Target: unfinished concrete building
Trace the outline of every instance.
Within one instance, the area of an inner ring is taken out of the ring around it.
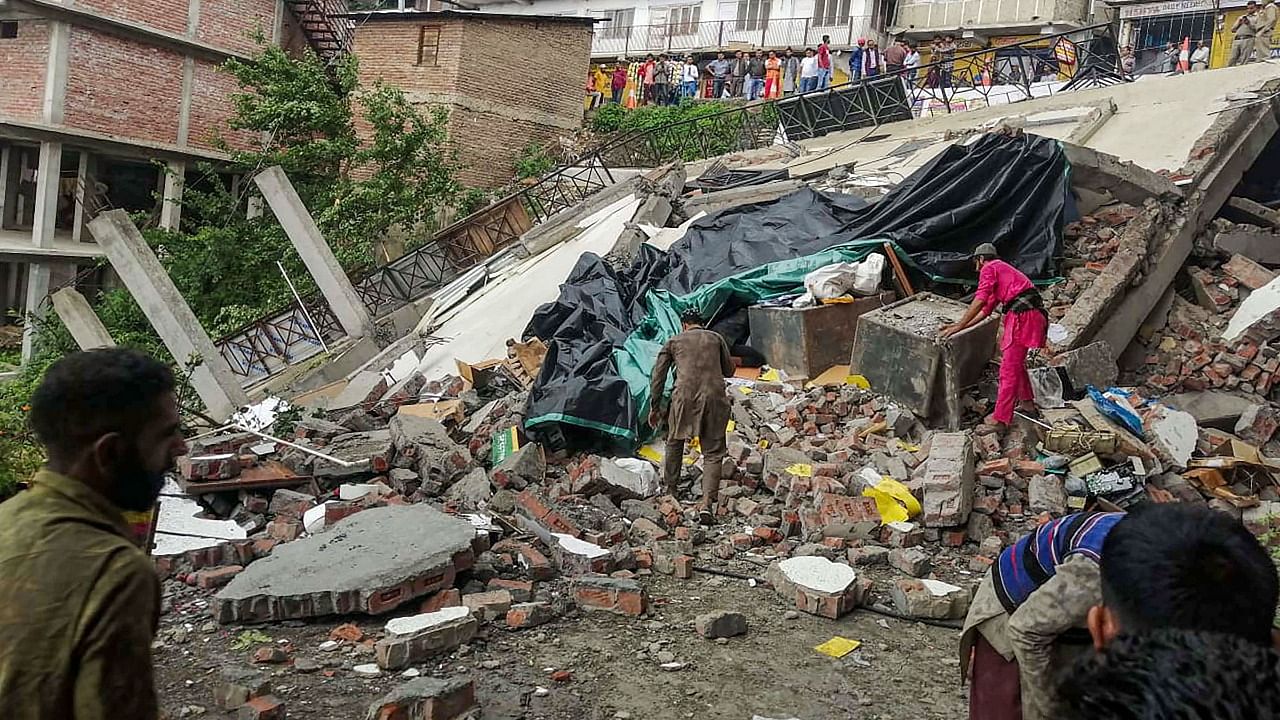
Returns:
[[[148,212],[161,228],[179,227],[184,174],[197,163],[226,161],[217,139],[234,148],[249,148],[259,140],[250,133],[226,128],[236,81],[217,67],[229,58],[251,58],[262,40],[287,46],[311,46],[323,55],[341,51],[348,39],[347,21],[326,11],[326,3],[261,0],[151,2],[147,0],[87,1],[72,5],[41,0],[11,0],[0,4],[0,217],[0,323],[16,321],[15,316],[40,305],[51,291],[103,256],[84,228],[87,221],[103,207]]]

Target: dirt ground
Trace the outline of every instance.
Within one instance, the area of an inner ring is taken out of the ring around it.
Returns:
[[[965,717],[966,691],[958,684],[957,631],[889,618],[860,610],[838,621],[794,613],[768,586],[751,587],[748,581],[698,573],[689,582],[656,575],[640,578],[652,598],[647,619],[571,611],[551,624],[517,632],[489,623],[472,644],[416,670],[431,676],[472,675],[485,720],[525,718],[588,720],[671,718],[746,720],[758,715],[766,718],[894,720]],[[372,648],[347,643],[332,653],[318,649],[333,627],[350,620],[375,637],[388,618],[353,617],[257,626],[289,652],[289,664],[254,666],[272,675],[273,692],[287,703],[288,717],[300,720],[347,720],[364,717],[371,702],[404,680],[397,672],[370,679],[353,673],[353,665],[373,662]],[[213,704],[222,668],[249,665],[254,648],[230,649],[245,627],[218,627],[206,615],[208,593],[172,581],[166,584],[166,613],[162,618],[156,660],[161,704],[170,717],[232,717]],[[692,628],[696,615],[714,609],[736,610],[748,617],[749,634],[720,642],[701,639]],[[838,661],[812,649],[836,635],[862,642],[861,647]],[[881,602],[894,575],[888,568],[871,568]],[[660,670],[658,653],[669,653],[686,666],[677,671]],[[572,680],[557,684],[549,676],[558,669],[572,672]],[[553,594],[564,596],[564,585],[550,582]]]

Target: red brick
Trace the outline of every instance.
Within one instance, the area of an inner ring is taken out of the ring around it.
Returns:
[[[962,529],[960,530],[950,530],[943,533],[942,538],[943,544],[950,547],[959,547],[963,545],[967,538],[967,531]]]
[[[200,570],[195,573],[195,583],[199,588],[210,589],[220,587],[230,582],[232,578],[243,570],[242,565],[230,565]]]
[[[512,606],[507,612],[505,620],[508,627],[514,629],[525,629],[535,627],[547,623],[554,619],[554,612],[548,603],[521,603]]]
[[[682,579],[687,580],[692,578],[693,572],[693,564],[694,558],[687,555],[679,555],[674,560],[674,576],[678,579]]]
[[[278,518],[268,524],[266,529],[270,538],[283,542],[288,542],[294,540],[303,533],[303,526],[300,520],[291,518]]]
[[[735,549],[742,550],[750,549],[755,543],[755,538],[751,535],[743,533],[734,533],[729,539],[731,544]]]
[[[286,708],[285,703],[271,694],[253,698],[238,708],[236,716],[237,720],[286,720]]]
[[[451,588],[439,592],[426,599],[420,606],[420,612],[425,613],[434,612],[446,607],[456,607],[462,605],[460,589],[455,588]]]
[[[1013,470],[1012,461],[1008,458],[1001,458],[985,462],[977,469],[977,474],[982,475],[1009,475]]]
[[[511,580],[500,578],[493,578],[486,584],[487,591],[504,590],[509,592],[513,601],[519,603],[526,603],[532,601],[535,589],[534,581]]]
[[[345,623],[334,628],[330,631],[328,636],[330,640],[351,642],[356,643],[364,639],[364,633],[359,627],[352,623]]]

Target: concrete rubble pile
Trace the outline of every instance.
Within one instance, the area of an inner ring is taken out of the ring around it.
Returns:
[[[1065,227],[1064,260],[1062,271],[1065,280],[1043,289],[1043,299],[1052,321],[1060,320],[1085,288],[1089,287],[1115,255],[1120,246],[1121,235],[1125,228],[1139,213],[1139,209],[1124,203],[1115,203],[1098,209]]]

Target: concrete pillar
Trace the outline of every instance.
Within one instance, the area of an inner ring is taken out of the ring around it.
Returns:
[[[11,153],[11,149],[9,145],[4,145],[0,147],[0,229],[2,229],[6,221],[8,212],[7,203],[8,193],[8,181]]]
[[[372,335],[373,321],[351,282],[341,267],[282,168],[274,165],[255,176],[254,180],[290,239],[345,332],[353,338]]]
[[[198,356],[201,361],[191,374],[191,382],[212,417],[223,421],[249,400],[236,377],[183,298],[126,212],[122,210],[112,210],[100,214],[88,224],[90,232],[103,249],[111,264],[178,364],[184,364],[193,356]]]
[[[79,243],[83,237],[83,229],[86,217],[86,201],[93,195],[90,185],[92,181],[91,156],[87,150],[81,150],[79,154],[73,225],[72,230],[72,240]]]
[[[52,294],[51,299],[55,311],[81,350],[114,347],[115,344],[109,333],[83,295],[72,287],[65,287]]]
[[[180,225],[182,208],[181,204],[185,180],[186,164],[181,162],[169,162],[166,167],[164,175],[164,181],[159,226],[164,229],[174,231],[178,230]]]
[[[38,164],[32,236],[33,245],[40,248],[53,248],[54,239],[61,168],[62,144],[54,142],[43,142],[40,147]],[[49,263],[32,263],[29,268],[25,303],[27,319],[24,325],[22,352],[22,359],[24,363],[32,359],[35,353],[37,325],[44,312],[44,301],[51,289],[53,266]]]

